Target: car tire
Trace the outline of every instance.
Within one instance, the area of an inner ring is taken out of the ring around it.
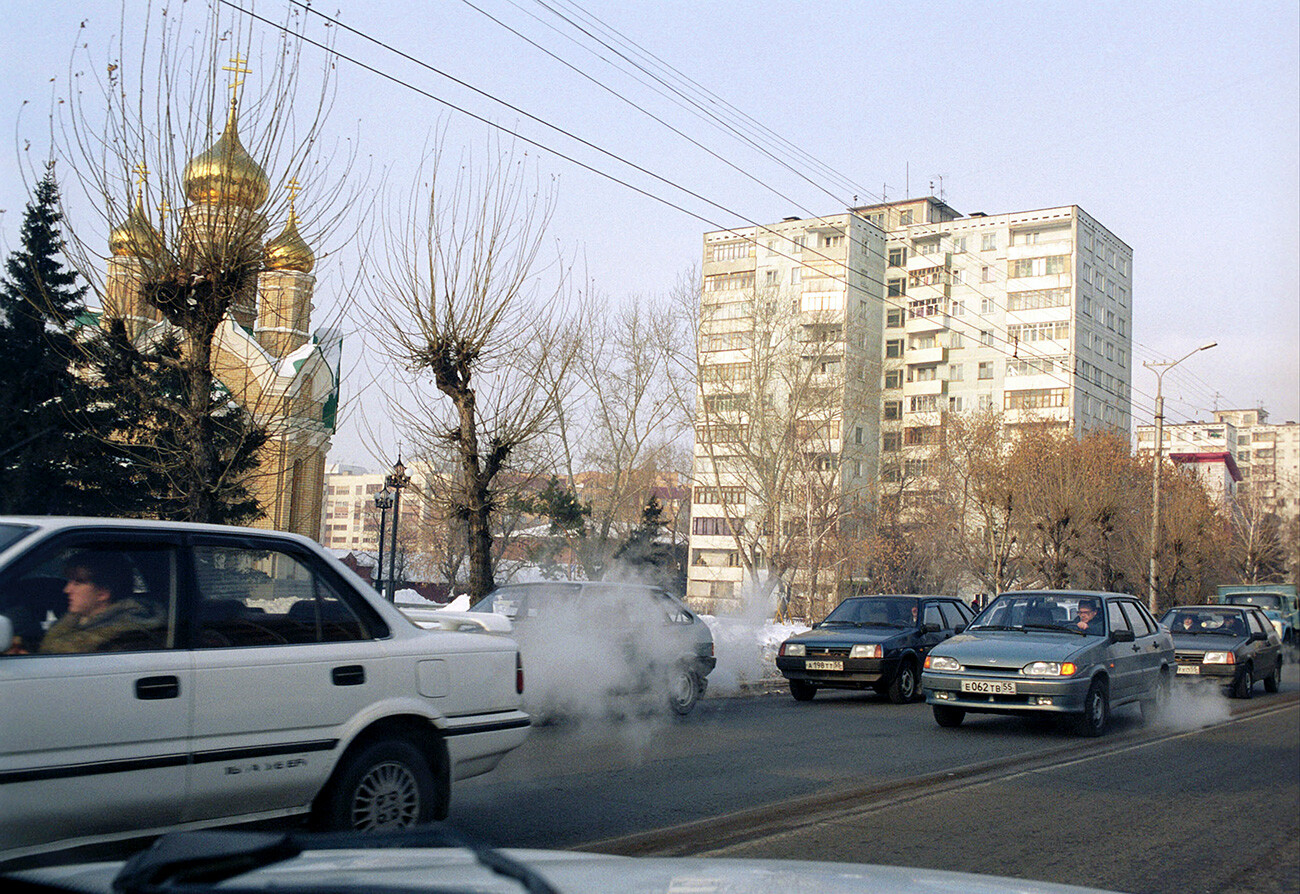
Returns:
[[[702,687],[700,679],[693,669],[685,666],[677,666],[669,676],[668,681],[668,703],[673,712],[680,716],[688,715],[694,709],[702,694]]]
[[[1090,686],[1084,700],[1084,710],[1076,719],[1076,729],[1079,734],[1086,737],[1098,737],[1104,734],[1109,724],[1110,714],[1108,687],[1104,680],[1094,680]]]
[[[932,705],[933,715],[936,722],[942,728],[955,728],[961,726],[966,713],[965,709],[950,706],[938,705]]]
[[[789,687],[792,697],[797,701],[804,702],[813,700],[817,691],[817,685],[804,680],[792,679],[788,681]]]
[[[1253,696],[1254,680],[1253,669],[1251,665],[1247,664],[1243,669],[1238,677],[1234,681],[1232,691],[1232,697],[1240,699],[1249,699]]]
[[[346,757],[318,802],[313,824],[324,831],[381,831],[405,829],[435,820],[439,804],[447,800],[439,796],[439,783],[424,753],[409,740],[398,738],[372,741]]]
[[[910,659],[903,659],[900,663],[888,690],[888,699],[895,704],[902,704],[911,702],[916,699],[919,687],[915,662]]]
[[[1144,722],[1149,723],[1158,722],[1167,709],[1171,694],[1171,685],[1168,673],[1161,671],[1154,697],[1149,699],[1145,699],[1140,702],[1140,708]]]
[[[1275,693],[1279,691],[1282,673],[1282,660],[1280,656],[1275,665],[1273,672],[1264,679],[1264,687],[1266,692],[1271,693]]]

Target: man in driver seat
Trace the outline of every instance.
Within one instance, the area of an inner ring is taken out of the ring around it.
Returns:
[[[163,619],[154,607],[133,597],[133,573],[130,565],[120,553],[89,550],[73,554],[65,565],[64,572],[67,582],[64,589],[69,605],[69,611],[49,628],[42,639],[39,650],[43,653],[80,653],[113,650],[115,643],[132,634],[149,634],[163,627]]]

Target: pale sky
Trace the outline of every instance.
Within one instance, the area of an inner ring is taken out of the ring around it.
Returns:
[[[699,262],[703,231],[842,211],[846,205],[937,193],[962,213],[999,213],[1076,204],[1131,246],[1134,254],[1133,425],[1151,422],[1156,378],[1141,362],[1174,359],[1213,339],[1219,347],[1187,360],[1163,379],[1169,422],[1208,417],[1213,408],[1265,406],[1274,422],[1300,419],[1300,5],[1290,2],[1059,2],[809,3],[570,0],[334,0],[326,6],[345,23],[520,109],[513,112],[350,34],[339,34],[337,50],[544,145],[523,147],[559,191],[552,236],[569,254],[578,254],[595,284],[611,301],[666,291],[682,271]],[[99,42],[106,57],[123,15],[142,16],[146,3],[120,0],[56,3],[0,0],[3,9],[0,168],[0,249],[13,249],[26,197],[16,160],[26,140],[44,153],[47,111],[66,83],[74,41]],[[360,135],[363,153],[395,183],[408,183],[434,129],[445,126],[451,143],[482,148],[490,127],[341,59],[337,71],[340,94],[326,131]],[[591,41],[556,14],[618,33],[633,48],[712,95],[709,115],[696,115],[643,74],[635,81],[609,49],[590,52]],[[781,164],[714,125],[721,102],[754,120]],[[335,440],[334,460],[379,467],[348,422]],[[655,180],[529,120],[526,112],[663,178]],[[679,211],[547,152],[554,149],[686,209]],[[380,385],[344,382],[344,402],[378,407]],[[324,290],[345,279],[321,269],[320,304],[342,299]],[[256,11],[280,22],[288,3],[257,2]],[[647,109],[708,150],[698,148],[636,108]],[[506,29],[507,25],[551,52],[559,62]]]

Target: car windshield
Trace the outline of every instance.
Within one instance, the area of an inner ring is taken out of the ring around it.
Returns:
[[[1167,613],[1160,622],[1176,635],[1199,635],[1244,636],[1246,632],[1246,623],[1240,611],[1198,608],[1194,609],[1174,609]]]
[[[901,628],[910,627],[916,624],[917,603],[916,599],[883,597],[854,597],[841,602],[818,626],[829,626],[894,627]]]
[[[980,613],[967,630],[1051,630],[1090,636],[1102,636],[1106,633],[1104,612],[1099,598],[1069,594],[1018,593],[999,596]]]
[[[1282,601],[1280,596],[1275,594],[1230,594],[1224,598],[1224,603],[1232,605],[1253,605],[1266,609],[1280,611],[1282,607]]]

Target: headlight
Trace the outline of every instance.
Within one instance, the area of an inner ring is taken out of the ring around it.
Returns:
[[[1053,662],[1037,661],[1022,667],[1022,673],[1028,676],[1072,676],[1077,672],[1077,666],[1072,662]]]
[[[1235,664],[1235,654],[1232,652],[1219,651],[1217,652],[1206,652],[1202,660],[1202,664]]]
[[[859,644],[852,647],[849,654],[849,658],[873,658],[878,659],[884,656],[880,644],[865,645],[867,644]]]
[[[938,671],[961,671],[961,665],[956,659],[944,656],[937,656],[929,655],[924,662],[927,669]]]
[[[781,656],[796,657],[803,657],[806,653],[806,649],[804,644],[787,642],[782,644],[780,651]]]

